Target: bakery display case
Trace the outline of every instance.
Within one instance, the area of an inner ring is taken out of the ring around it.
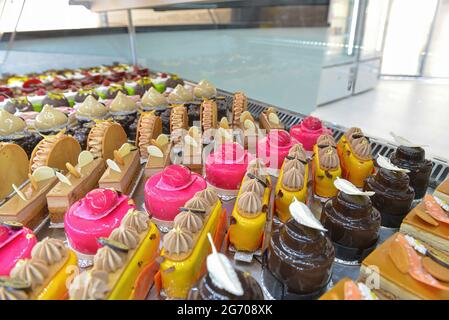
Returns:
[[[126,13],[127,33],[106,28],[105,35],[54,37],[42,44],[12,29],[7,44],[1,43],[4,56],[0,92],[0,177],[0,300],[26,299],[117,300],[131,299],[250,300],[332,299],[338,300],[411,299],[449,299],[448,229],[449,219],[449,164],[426,153],[425,146],[393,133],[390,142],[364,133],[361,128],[344,126],[309,115],[316,105],[359,93],[375,86],[381,54],[374,41],[384,20],[388,2],[358,1],[250,1],[93,1],[70,1],[70,5],[82,5],[92,13],[100,12],[111,18],[118,12]],[[140,10],[179,15],[192,11],[230,19],[215,28],[150,31],[136,24],[134,12]],[[296,16],[313,15],[303,26],[289,26]],[[335,81],[345,92],[329,92],[325,85]],[[344,43],[343,47],[317,48],[329,41]],[[273,19],[279,12],[287,13],[283,22]],[[295,65],[290,64],[294,55],[301,55]],[[367,64],[375,64],[366,76]],[[274,21],[282,25],[263,26]]]

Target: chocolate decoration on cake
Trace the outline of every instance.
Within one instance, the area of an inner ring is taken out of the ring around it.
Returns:
[[[336,258],[347,261],[354,261],[361,262],[369,253],[373,251],[378,240],[381,221],[381,217],[379,211],[373,207],[370,198],[365,195],[349,194],[339,191],[336,197],[330,199],[324,204],[321,215],[321,221],[323,225],[328,231],[328,235],[334,243],[335,248]]]
[[[405,172],[391,170],[381,167],[374,176],[369,177],[365,180],[364,191],[373,191],[376,193],[371,198],[373,205],[381,214],[382,226],[398,229],[403,219],[410,210],[415,194],[413,188],[409,185],[410,180],[408,176]]]
[[[274,230],[270,241],[266,259],[268,270],[264,270],[264,280],[266,288],[277,298],[283,298],[287,299],[294,298],[310,298],[318,296],[322,294],[330,280],[332,272],[332,266],[335,255],[334,248],[330,239],[323,231],[323,229],[319,222],[313,217],[304,217],[304,221],[298,221],[297,214],[292,211],[293,203],[290,207],[292,218],[278,229]],[[281,293],[278,289],[280,284],[282,288]],[[309,215],[314,215],[312,214],[309,209]],[[303,206],[301,204],[295,203],[299,206]]]
[[[401,168],[409,169],[410,186],[415,190],[415,199],[421,199],[426,193],[429,183],[430,176],[432,168],[432,161],[425,159],[425,150],[421,147],[414,147],[400,146],[391,154],[390,158],[392,163]]]

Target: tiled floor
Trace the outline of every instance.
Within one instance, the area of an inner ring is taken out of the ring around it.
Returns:
[[[449,83],[433,83],[421,81],[405,81],[381,80],[376,89],[362,94],[317,108],[312,114],[324,120],[330,121],[346,127],[357,126],[363,129],[366,134],[392,141],[392,137],[388,134],[393,131],[397,134],[405,137],[414,142],[429,145],[426,149],[428,154],[442,158],[449,159]]]

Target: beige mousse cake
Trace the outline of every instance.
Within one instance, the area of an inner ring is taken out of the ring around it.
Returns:
[[[449,177],[448,177],[435,189],[434,194],[436,196],[443,200],[449,204]]]
[[[114,153],[114,161],[107,160],[108,167],[102,176],[99,181],[99,188],[112,188],[125,194],[129,194],[133,183],[137,178],[140,167],[140,155],[137,148],[127,143],[125,143],[121,148]]]
[[[64,215],[71,205],[86,195],[91,190],[98,186],[98,182],[106,168],[105,161],[101,158],[94,159],[93,155],[88,151],[83,151],[78,158],[78,164],[74,167],[67,165],[69,172],[66,176],[67,179],[70,183],[59,181],[50,191],[47,195],[47,201],[51,222],[55,224],[64,222]]]
[[[436,300],[445,300],[449,299],[449,283],[434,279],[434,272],[431,276],[423,262],[429,261],[430,257],[425,257],[414,249],[409,245],[407,251],[403,243],[408,243],[404,236],[400,233],[396,233],[373,251],[362,263],[360,273],[360,280],[366,283],[371,283],[375,286],[378,285],[379,289],[374,289],[375,294],[378,290],[381,296],[391,299],[404,299],[409,300],[413,299]],[[447,276],[449,269],[442,267],[438,264],[436,268],[442,276]],[[419,281],[415,278],[418,273],[428,281],[432,281],[433,285]],[[443,268],[442,272],[437,267]]]

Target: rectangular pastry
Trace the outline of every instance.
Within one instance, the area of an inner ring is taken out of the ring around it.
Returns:
[[[449,203],[449,177],[448,177],[435,189],[434,194],[436,196],[443,200],[447,203]]]
[[[152,145],[148,148],[152,152],[148,155],[148,159],[145,168],[144,175],[148,178],[161,171],[167,166],[171,163],[170,157],[172,144],[169,142],[161,146]]]
[[[266,132],[268,132],[272,129],[284,129],[284,125],[281,122],[277,114],[277,111],[273,108],[271,107],[261,113],[259,117],[259,124],[260,128],[266,130]]]
[[[77,174],[73,174],[69,172],[65,177],[70,181],[71,185],[63,182],[58,182],[50,191],[47,195],[47,199],[48,209],[50,213],[50,219],[52,223],[63,223],[65,213],[73,203],[85,196],[88,192],[96,187],[100,178],[106,169],[105,162],[102,158],[98,158],[82,167],[79,164],[73,168],[79,173]]]

